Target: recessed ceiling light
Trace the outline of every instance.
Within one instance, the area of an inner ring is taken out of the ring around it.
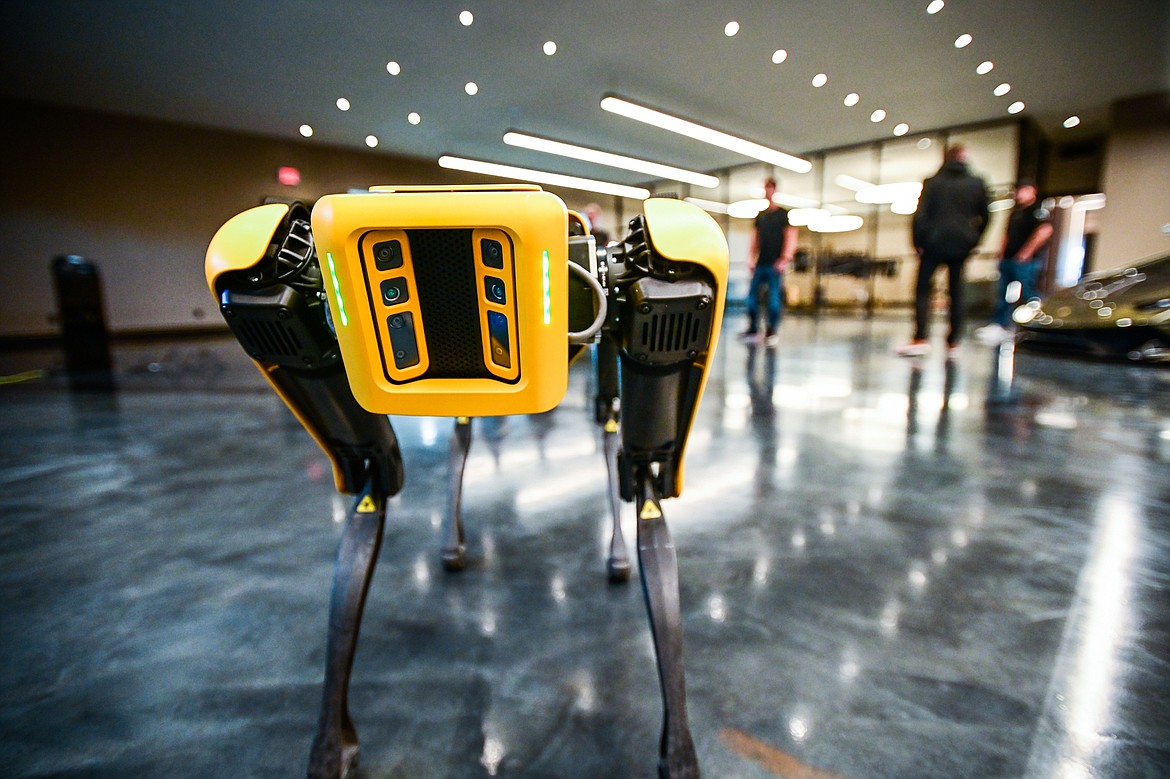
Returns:
[[[871,113],[870,117],[870,121],[876,123],[883,121],[887,115],[886,111],[882,109],[877,109]]]
[[[400,64],[396,61],[388,61],[386,67],[386,69],[389,74],[397,76],[401,73],[401,69]]]
[[[706,188],[718,187],[719,181],[717,177],[662,164],[537,137],[517,132],[508,132],[503,137],[503,141],[509,145],[534,150],[622,169],[644,173],[659,178],[689,183]]]
[[[366,136],[365,142],[368,147],[373,148],[378,145],[378,139],[375,135],[371,134]]]
[[[341,97],[336,100],[336,106],[339,110],[344,111],[348,111],[351,106],[350,102],[346,97]]]
[[[651,195],[647,189],[535,170],[449,156],[441,156],[438,161],[439,167],[517,180],[521,180],[595,192],[642,200],[646,199]]]
[[[1024,110],[1026,106],[1023,101],[1017,101],[1008,106],[1008,112],[1011,114],[1016,114]]]
[[[724,34],[728,37],[735,36],[740,30],[740,24],[736,21],[730,21],[725,25]]]
[[[464,26],[471,26],[474,21],[474,14],[468,10],[464,10],[459,15],[459,21]]]
[[[995,96],[1002,96],[1006,94],[1011,91],[1011,85],[1005,82],[1000,84],[992,91]]]
[[[921,138],[916,145],[919,150],[925,150],[931,147],[932,143],[931,138]]]
[[[1070,129],[1079,125],[1081,121],[1079,117],[1074,115],[1065,119],[1063,123],[1063,127]]]
[[[555,54],[557,50],[557,45],[554,41],[546,41],[543,45],[543,50],[546,55],[551,56]]]
[[[818,73],[812,80],[812,85],[817,88],[823,87],[827,83],[828,79],[827,75],[823,73]]]
[[[994,69],[994,64],[990,61],[984,61],[977,66],[976,71],[978,75],[984,75],[990,72]]]
[[[465,92],[469,95],[476,95],[479,90],[478,85],[474,82],[467,82],[465,85]]]
[[[410,124],[414,125],[418,125],[421,121],[421,117],[419,113],[415,112],[408,113],[407,119]]]
[[[809,161],[717,130],[612,96],[607,96],[600,103],[601,109],[614,113],[729,150],[800,173],[808,173],[813,166]]]
[[[302,136],[307,138],[312,136],[314,131],[310,125],[306,124],[302,124],[299,128],[299,132]]]
[[[903,136],[909,132],[909,125],[903,122],[896,125],[893,129],[893,134],[896,136]]]
[[[860,102],[860,97],[858,93],[849,93],[844,99],[844,105],[851,107],[856,105]]]
[[[962,34],[955,39],[954,46],[957,48],[963,48],[969,45],[973,39],[970,34]]]
[[[775,64],[779,64],[783,62],[787,59],[788,55],[787,51],[784,49],[777,49],[772,55],[772,62]]]
[[[936,14],[944,8],[945,4],[944,0],[932,0],[927,7],[926,12],[931,15]]]

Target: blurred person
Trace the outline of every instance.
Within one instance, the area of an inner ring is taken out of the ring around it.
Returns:
[[[948,358],[958,356],[964,318],[963,285],[963,269],[966,259],[978,244],[989,221],[989,202],[984,181],[969,171],[967,149],[960,144],[945,149],[943,164],[935,175],[924,181],[918,207],[913,220],[913,245],[920,259],[915,288],[915,328],[912,340],[895,351],[902,356],[921,356],[930,352],[929,333],[931,282],[935,271],[945,266],[948,272],[949,330],[947,337]]]
[[[998,266],[999,278],[992,323],[975,331],[976,339],[988,344],[999,344],[1012,337],[1014,329],[1012,313],[1017,306],[1039,298],[1037,282],[1045,263],[1048,242],[1053,232],[1049,211],[1037,204],[1038,192],[1033,182],[1021,180],[1017,185],[1013,195],[1015,203],[1009,218]],[[1012,284],[1019,284],[1018,294],[1013,294]]]
[[[749,319],[749,328],[740,334],[743,339],[759,340],[760,294],[765,293],[767,310],[764,338],[769,345],[778,342],[778,328],[781,320],[783,306],[784,272],[792,263],[798,238],[798,229],[789,224],[788,212],[773,201],[777,185],[775,178],[765,180],[764,188],[767,205],[755,218],[753,238],[748,260],[748,268],[752,275],[746,303]]]
[[[601,248],[606,246],[609,242],[609,233],[600,227],[600,221],[602,214],[601,208],[597,202],[591,202],[584,207],[584,215],[589,222],[590,234],[594,236],[597,247]]]

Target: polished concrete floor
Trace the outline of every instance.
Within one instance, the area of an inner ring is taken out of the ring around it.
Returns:
[[[909,329],[904,319],[793,318],[772,350],[725,340],[695,429],[683,498],[664,505],[679,554],[691,724],[707,779],[1122,778],[1170,776],[1170,370],[1049,358],[971,345],[955,363],[937,354],[914,362],[890,356]],[[0,361],[0,592],[0,775],[7,777],[302,777],[319,701],[331,565],[349,500],[334,494],[325,460],[231,340],[213,340],[119,347],[116,395],[68,393],[56,353],[18,352]],[[461,574],[445,574],[437,556],[450,419],[394,418],[406,454],[407,487],[393,502],[354,671],[352,710],[364,745],[359,778],[654,777],[661,709],[640,587],[605,583],[605,471],[591,417],[589,370],[577,365],[563,406],[544,416],[476,421],[465,495],[470,564]]]

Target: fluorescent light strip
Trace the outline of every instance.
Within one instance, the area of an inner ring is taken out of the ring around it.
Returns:
[[[599,103],[602,109],[744,155],[800,173],[808,173],[813,165],[807,160],[683,119],[609,95]]]
[[[666,179],[693,184],[705,188],[716,188],[720,182],[717,177],[648,161],[514,132],[508,132],[503,137],[503,141],[509,145],[627,170],[643,173],[662,179]]]
[[[723,214],[728,214],[728,204],[692,197],[683,198],[684,200],[712,213]]]
[[[527,181],[607,194],[634,199],[644,200],[650,197],[650,193],[647,189],[535,170],[444,155],[438,159],[440,167],[516,180]]]
[[[849,189],[856,192],[866,188],[874,186],[871,182],[867,181],[845,174],[839,174],[834,180],[837,185],[843,188]]]

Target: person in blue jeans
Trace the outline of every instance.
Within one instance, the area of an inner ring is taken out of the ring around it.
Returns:
[[[986,343],[998,343],[1010,338],[1012,331],[1012,313],[1016,307],[1039,297],[1038,278],[1045,264],[1047,245],[1053,231],[1049,212],[1037,203],[1037,189],[1030,181],[1022,181],[1017,184],[1014,195],[1015,205],[1009,218],[998,268],[999,278],[992,323],[976,331],[976,337]]]
[[[746,301],[750,327],[740,335],[745,339],[758,340],[760,336],[759,327],[759,301],[762,290],[766,296],[767,316],[764,337],[769,344],[774,344],[778,337],[777,332],[782,317],[784,272],[792,262],[798,238],[797,228],[789,224],[787,211],[773,201],[777,185],[776,179],[768,178],[764,187],[767,206],[755,217],[755,228],[748,263],[752,276]]]

